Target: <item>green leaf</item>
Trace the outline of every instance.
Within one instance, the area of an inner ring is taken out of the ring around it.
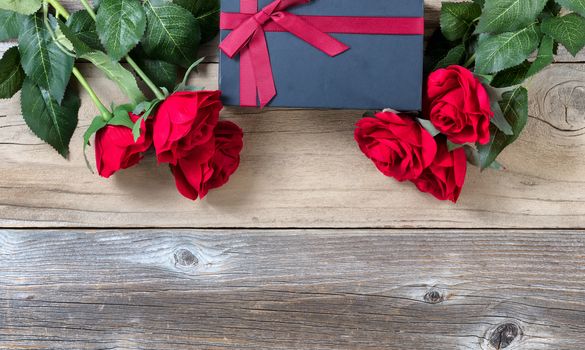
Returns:
[[[70,29],[71,33],[75,35],[78,39],[86,45],[93,50],[97,50],[101,51],[104,50],[99,38],[97,31],[95,22],[89,13],[85,10],[81,10],[74,13],[70,16],[66,23],[67,27]]]
[[[548,1],[543,11],[539,16],[539,20],[541,21],[547,18],[552,17],[559,15],[560,11],[562,10],[561,5],[557,4],[555,0],[548,0]]]
[[[168,89],[173,89],[177,81],[179,72],[177,66],[171,63],[165,61],[149,58],[139,45],[133,52],[132,56],[138,65],[155,84],[157,87],[165,87]]]
[[[468,145],[465,145],[464,148],[466,155],[467,160],[470,164],[474,166],[479,167],[481,166],[481,162],[480,155],[477,149],[472,146]],[[488,168],[491,168],[495,170],[506,170],[506,168],[501,164],[497,161],[493,161]]]
[[[201,43],[207,42],[214,38],[219,33],[219,24],[220,2],[219,0],[174,0],[173,2],[183,7],[192,13],[199,23],[201,31]]]
[[[94,118],[92,122],[88,128],[85,132],[83,137],[84,141],[83,146],[83,153],[86,165],[89,170],[93,173],[93,170],[87,157],[86,150],[87,146],[90,144],[90,140],[92,136],[107,125],[107,120],[106,122],[101,115]]]
[[[541,71],[544,68],[552,63],[554,58],[553,54],[554,40],[550,37],[545,35],[542,40],[536,59],[532,62],[526,61],[519,65],[505,70],[498,73],[492,82],[492,86],[499,88],[507,87],[522,84],[525,80]]]
[[[21,99],[22,114],[26,123],[29,127],[38,137],[52,146],[64,157],[68,156],[70,140],[76,128],[78,119],[77,115],[80,107],[80,99],[72,90],[68,90],[61,104],[51,97],[48,91],[34,84],[33,80],[26,78],[23,84]]]
[[[490,103],[490,107],[494,115],[491,120],[491,124],[495,125],[502,132],[507,135],[513,135],[513,131],[511,126],[505,118],[502,110],[499,103],[502,100],[501,91],[487,84],[483,84],[486,91],[489,97]]]
[[[192,14],[181,6],[162,0],[145,0],[144,4],[146,11],[148,22],[145,36],[142,42],[144,50],[150,57],[162,60],[187,68],[196,59],[196,55],[201,36],[198,22]]]
[[[496,88],[501,88],[513,86],[518,85],[523,83],[527,77],[527,74],[531,66],[531,62],[525,61],[519,65],[509,68],[498,73],[496,75],[492,81],[492,86]]]
[[[0,9],[8,10],[20,13],[25,15],[29,15],[33,14],[38,11],[41,7],[42,1],[40,0],[0,0]]]
[[[478,145],[478,149],[480,156],[480,164],[482,169],[488,168],[496,159],[501,152],[518,138],[526,125],[528,117],[528,94],[526,88],[519,87],[514,90],[504,93],[500,105],[505,118],[512,127],[513,135],[507,135],[500,131],[497,127],[493,126],[490,128],[491,134],[490,142],[486,145]]]
[[[139,0],[102,0],[97,15],[96,22],[96,26],[101,42],[110,56],[115,60],[119,60],[126,55],[138,44],[145,32],[146,24],[146,16]]]
[[[477,4],[470,2],[443,2],[441,10],[440,23],[441,29],[445,37],[450,40],[457,40],[462,38],[476,19],[481,15],[481,7]]]
[[[91,136],[104,127],[108,124],[102,116],[101,115],[96,117],[92,120],[92,122],[84,134],[84,153],[85,151],[85,147],[90,144],[90,142]]]
[[[25,20],[26,16],[16,12],[5,10],[0,10],[0,41],[4,41],[13,39],[17,38],[20,31],[21,23]]]
[[[436,66],[449,52],[453,48],[457,46],[457,43],[447,40],[440,29],[436,29],[433,33],[429,39],[424,54],[424,72],[425,76],[429,74],[434,70]]]
[[[539,45],[541,35],[537,26],[534,24],[518,31],[492,35],[493,34],[481,34],[479,40],[478,47],[476,53],[476,71],[481,74],[495,73],[520,64],[532,54]]]
[[[138,105],[134,112],[134,114],[142,114],[140,118],[134,124],[132,131],[135,143],[141,135],[141,126],[143,121],[148,119],[153,112],[156,108],[163,100],[156,99],[149,102],[140,108],[145,109],[138,113],[137,113]]]
[[[22,25],[22,30],[19,36],[19,49],[21,57],[21,63],[25,73],[35,84],[48,91],[52,97],[59,103],[61,103],[68,83],[70,78],[74,62],[74,59],[62,51],[57,45],[51,37],[51,35],[45,26],[42,18],[38,16],[26,17]],[[51,25],[54,29],[57,27],[55,19],[51,17]]]
[[[465,56],[466,52],[465,46],[462,44],[455,47],[449,51],[445,57],[438,62],[434,69],[436,70],[438,69],[447,67],[453,65],[459,65]]]
[[[460,144],[454,143],[448,140],[446,141],[447,145],[448,151],[451,152],[457,149],[461,148],[465,146],[464,144]]]
[[[502,33],[515,31],[534,23],[539,14],[542,12],[546,4],[547,0],[487,0],[483,9],[479,23],[476,30],[477,33]]]
[[[553,38],[560,43],[575,57],[585,46],[585,19],[579,15],[574,13],[573,13],[560,17],[552,17],[543,21],[542,26],[542,31]]]
[[[93,51],[82,55],[81,58],[88,60],[98,68],[111,80],[116,83],[119,88],[125,95],[129,97],[134,104],[138,104],[146,99],[137,85],[136,80],[133,75],[120,64],[101,51]]]
[[[428,131],[433,137],[441,133],[438,131],[430,120],[419,118],[417,118],[418,121],[424,129]]]
[[[73,51],[75,51],[76,56],[79,58],[85,54],[93,51],[93,49],[84,42],[79,35],[76,34],[60,20],[56,20],[58,21],[58,26],[59,31],[63,36],[66,40],[62,39],[60,41],[61,45],[68,47]],[[67,44],[63,43],[66,41],[69,43]]]
[[[128,114],[133,112],[134,106],[130,105],[121,105],[114,108],[113,113],[113,117],[108,122],[109,125],[124,126],[132,130],[134,127],[134,123]]]
[[[7,50],[0,61],[0,99],[5,99],[10,98],[21,89],[25,76],[24,72],[20,65],[20,56],[17,47],[13,47]]]
[[[585,0],[555,0],[562,6],[583,16],[585,16]]]
[[[536,74],[549,65],[553,63],[554,59],[554,41],[549,35],[545,35],[542,40],[539,48],[537,57],[531,65],[527,73],[527,78]]]

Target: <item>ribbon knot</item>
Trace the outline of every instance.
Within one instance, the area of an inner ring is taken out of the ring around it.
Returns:
[[[344,52],[350,48],[330,35],[318,29],[301,18],[284,10],[290,7],[307,3],[311,0],[276,0],[248,18],[236,28],[220,43],[219,47],[228,57],[232,58],[240,52],[242,58],[249,55],[249,59],[254,78],[253,94],[255,106],[256,94],[259,98],[261,107],[266,106],[276,95],[276,91],[265,34],[263,27],[271,20],[286,31],[296,36],[332,57]],[[251,105],[251,103],[246,103],[245,105]]]

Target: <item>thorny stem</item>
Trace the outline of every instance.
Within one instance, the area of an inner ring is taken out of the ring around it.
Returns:
[[[145,83],[149,88],[155,95],[157,99],[163,100],[165,97],[161,90],[158,88],[146,74],[136,63],[129,55],[124,57],[126,60],[136,73]],[[93,19],[95,21],[97,17],[95,12],[87,0],[80,0],[81,3],[86,10]]]

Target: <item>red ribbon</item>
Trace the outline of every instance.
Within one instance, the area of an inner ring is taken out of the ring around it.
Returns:
[[[240,52],[240,105],[245,106],[256,106],[258,95],[261,107],[265,106],[277,95],[264,31],[289,32],[332,57],[344,52],[350,48],[327,33],[333,33],[403,35],[424,35],[424,18],[364,17],[317,16],[300,16],[284,11],[289,7],[305,4],[311,0],[276,0],[257,12],[257,0],[241,0],[241,13],[221,13],[221,29],[233,30],[221,43],[219,47],[228,57],[232,58]]]

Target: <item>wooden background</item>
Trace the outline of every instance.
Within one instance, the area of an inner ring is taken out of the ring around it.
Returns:
[[[81,135],[96,112],[84,94],[79,128],[72,142],[71,160],[64,160],[29,132],[20,114],[19,97],[0,102],[0,227],[0,328],[0,349],[518,349],[582,349],[585,342],[585,243],[582,230],[585,224],[585,53],[574,58],[562,51],[554,64],[527,83],[530,94],[530,119],[523,137],[502,155],[505,172],[470,170],[460,204],[441,203],[409,186],[384,177],[360,153],[353,140],[353,126],[363,111],[347,111],[226,108],[221,117],[237,122],[246,131],[242,165],[228,185],[211,193],[204,201],[194,203],[180,197],[167,168],[149,160],[106,181],[86,170],[81,149]],[[217,88],[217,55],[212,44],[202,49],[208,58],[194,81],[209,88]],[[80,67],[105,100],[123,101],[115,86],[88,65]],[[437,26],[440,0],[426,3],[428,33]],[[78,8],[76,0],[64,1],[70,9]]]

